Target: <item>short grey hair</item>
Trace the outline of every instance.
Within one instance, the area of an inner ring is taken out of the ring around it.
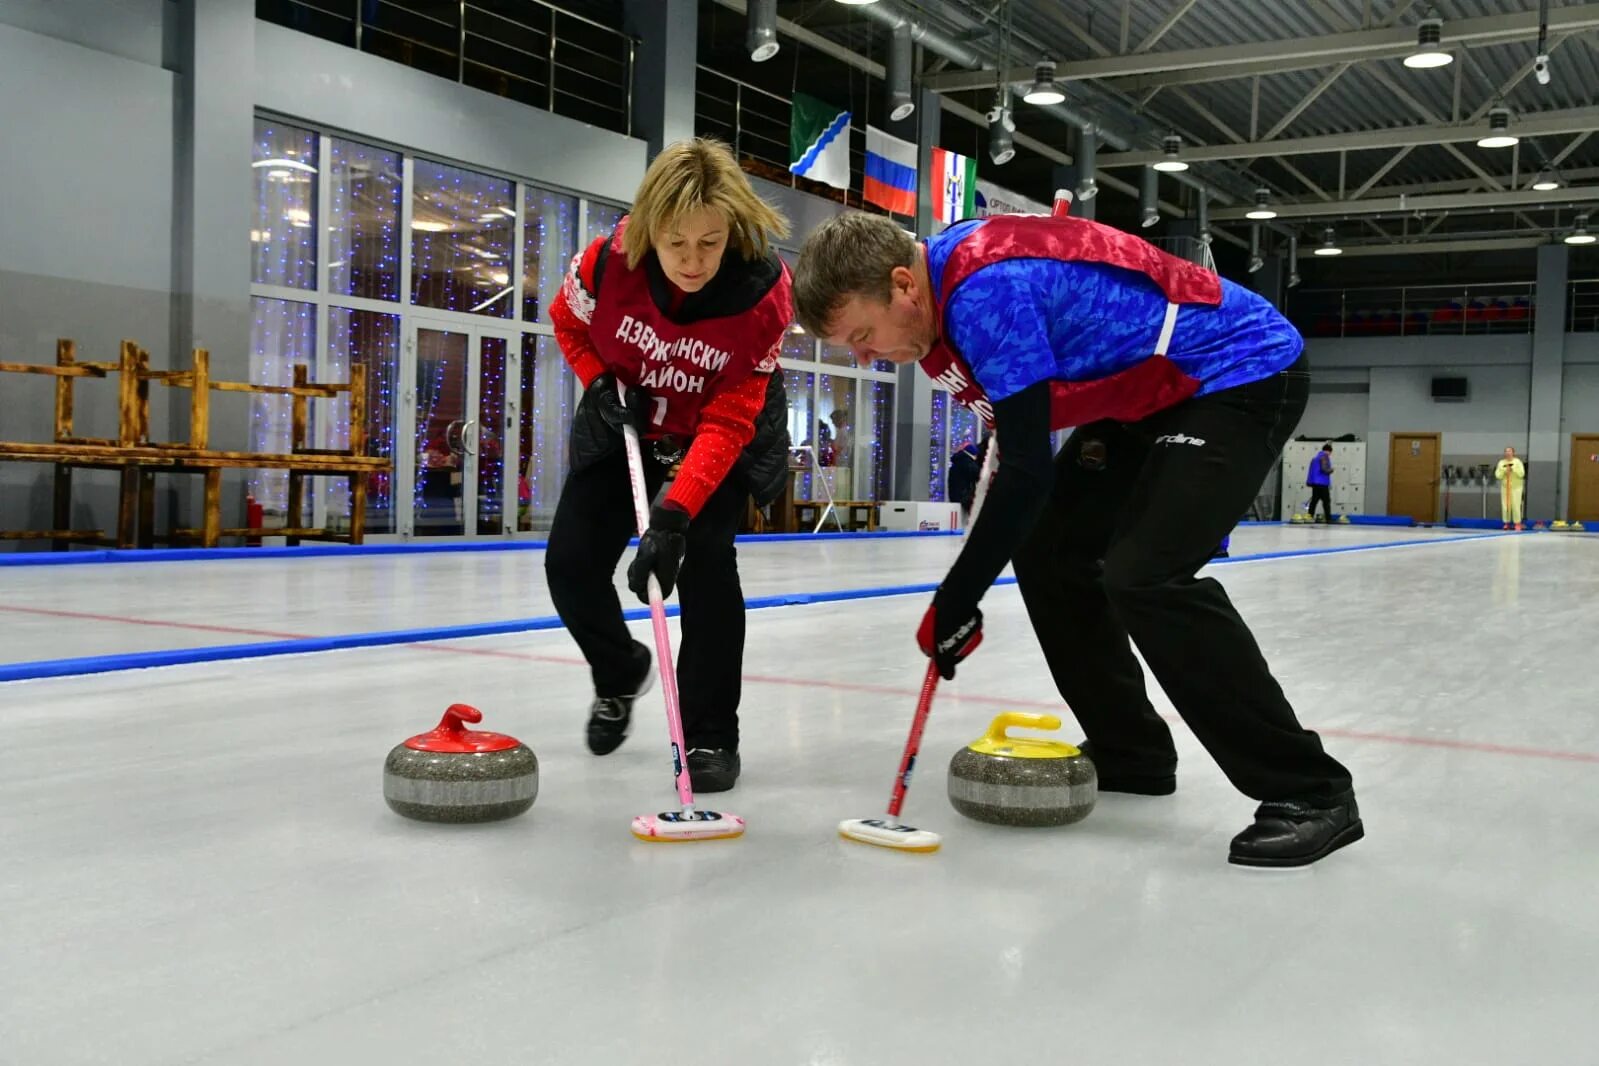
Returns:
[[[795,272],[793,288],[796,317],[802,326],[813,335],[824,336],[834,315],[851,296],[860,296],[887,303],[891,295],[891,273],[895,267],[910,267],[916,258],[916,240],[888,217],[855,211],[842,214],[821,225],[805,240]]]

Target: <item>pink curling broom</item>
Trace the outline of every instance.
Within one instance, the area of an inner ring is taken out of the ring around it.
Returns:
[[[899,819],[940,675],[934,662],[929,661],[916,710],[893,788],[885,817],[846,820],[839,823],[838,832],[844,839],[902,851],[929,853],[938,850],[942,841],[937,833],[902,824]],[[991,437],[978,482],[967,533],[976,522],[998,458],[997,437]],[[1056,191],[1052,214],[1056,217],[1068,216],[1072,198],[1070,190],[1061,189]]]
[[[633,836],[648,842],[682,842],[740,837],[745,829],[745,821],[735,814],[706,810],[696,810],[687,763],[675,669],[662,592],[658,579],[653,573],[648,576],[649,603],[658,664],[666,707],[676,787],[681,805],[681,810],[634,817],[631,828]],[[638,432],[629,425],[623,431],[638,529],[641,537],[647,529],[649,504]],[[625,403],[626,387],[618,381],[618,391]]]

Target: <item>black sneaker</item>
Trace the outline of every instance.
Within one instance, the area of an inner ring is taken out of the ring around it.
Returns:
[[[1175,767],[1169,770],[1129,770],[1124,768],[1108,767],[1095,755],[1091,743],[1085,739],[1076,745],[1083,754],[1093,761],[1098,778],[1097,787],[1099,791],[1155,796],[1170,795],[1176,791]]]
[[[592,705],[586,731],[587,746],[593,754],[603,756],[615,751],[625,740],[629,732],[632,707],[636,699],[646,693],[653,683],[654,674],[650,667],[649,652],[640,645],[637,650],[642,652],[643,673],[632,694],[623,696],[597,697]]]
[[[1327,807],[1299,801],[1266,801],[1257,808],[1254,824],[1239,833],[1231,842],[1229,863],[1255,867],[1296,867],[1314,863],[1342,847],[1362,839],[1364,831],[1355,799],[1350,793],[1342,801]]]
[[[688,751],[687,760],[692,789],[696,793],[724,792],[732,789],[740,773],[741,763],[738,752],[725,748],[692,748]]]

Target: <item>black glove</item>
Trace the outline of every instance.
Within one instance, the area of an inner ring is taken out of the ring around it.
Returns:
[[[628,586],[645,605],[649,603],[648,577],[653,573],[659,581],[663,599],[673,591],[686,548],[685,535],[691,520],[687,512],[672,506],[659,505],[652,508],[649,527],[641,537],[638,551],[628,570]]]
[[[982,614],[975,604],[961,605],[955,603],[940,589],[918,628],[917,639],[923,653],[934,660],[943,679],[950,680],[954,678],[956,665],[974,651],[982,642]]]
[[[650,397],[643,388],[629,385],[625,404],[619,396],[614,375],[608,371],[596,377],[587,388],[586,392],[597,411],[609,427],[619,433],[628,425],[641,432],[647,427]]]

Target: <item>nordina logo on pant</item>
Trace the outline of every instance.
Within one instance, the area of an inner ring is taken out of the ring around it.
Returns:
[[[1187,436],[1179,432],[1174,434],[1164,435],[1156,438],[1155,444],[1180,444],[1201,447],[1206,444],[1205,439]]]

